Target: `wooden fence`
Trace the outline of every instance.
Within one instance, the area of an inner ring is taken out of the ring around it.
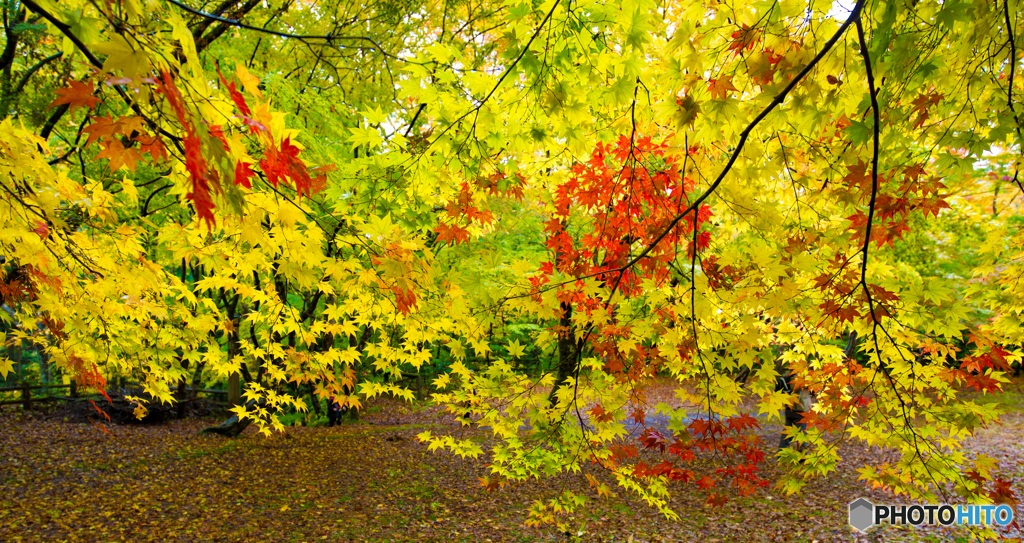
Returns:
[[[31,410],[33,402],[78,401],[91,399],[102,395],[98,392],[81,395],[76,384],[73,380],[69,385],[36,385],[22,384],[15,386],[0,387],[0,393],[11,392],[21,392],[21,399],[6,400],[0,401],[0,406],[21,404],[24,410]],[[216,389],[199,389],[194,392],[227,396],[229,391]],[[69,389],[69,394],[65,396],[45,394],[47,391]],[[121,383],[119,388],[134,387],[140,387],[140,383]],[[32,390],[43,390],[44,394],[33,397]],[[193,392],[191,388],[185,388],[185,392]]]

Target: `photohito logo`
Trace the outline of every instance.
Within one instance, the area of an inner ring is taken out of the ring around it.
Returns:
[[[1007,526],[1013,522],[1014,511],[1009,505],[881,505],[877,505],[864,498],[859,498],[849,504],[849,525],[864,533],[873,526],[883,523],[919,526],[920,525],[988,525]]]

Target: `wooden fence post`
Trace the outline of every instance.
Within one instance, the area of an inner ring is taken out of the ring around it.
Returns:
[[[75,398],[79,397],[78,396],[78,388],[76,380],[72,379],[71,381],[70,379],[70,397]]]
[[[31,395],[31,389],[29,384],[23,383],[22,393],[23,397],[23,410],[32,410]]]

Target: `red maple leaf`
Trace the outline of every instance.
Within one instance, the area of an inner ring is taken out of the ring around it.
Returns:
[[[711,424],[710,420],[701,418],[694,418],[688,428],[695,436],[702,435],[708,432],[711,428]]]
[[[731,36],[733,41],[730,45],[729,50],[733,51],[738,55],[745,49],[749,50],[754,48],[758,40],[760,32],[757,28],[750,28],[747,24],[743,24],[742,29],[735,32]]]
[[[986,375],[980,374],[974,375],[966,375],[964,379],[966,385],[971,387],[980,392],[997,392],[1001,390],[1001,386],[1000,382]]]
[[[633,446],[625,444],[619,444],[609,447],[613,454],[612,458],[618,460],[623,460],[637,456],[638,452],[637,448]]]
[[[315,192],[314,188],[320,191],[321,185],[326,186],[326,179],[314,185],[314,180],[311,176],[307,165],[299,158],[300,148],[291,142],[289,137],[281,141],[280,146],[269,145],[264,158],[259,164],[267,175],[268,180],[276,187],[283,180],[290,179],[294,185],[296,190],[299,194],[308,196]]]
[[[396,297],[396,303],[397,309],[400,313],[407,314],[411,313],[417,303],[417,299],[416,294],[412,290],[399,287],[392,287],[392,290]]]
[[[84,83],[77,81],[71,81],[69,87],[55,90],[59,96],[50,103],[48,107],[52,108],[59,105],[68,104],[70,108],[70,112],[73,113],[78,109],[84,107],[91,109],[101,100],[94,96],[95,86],[93,82]]]
[[[239,160],[236,165],[235,171],[234,184],[238,186],[242,186],[248,189],[251,189],[251,179],[254,174],[249,163]]]
[[[610,413],[604,410],[603,406],[597,405],[589,411],[592,416],[599,422],[604,423],[611,422],[614,418],[614,413]]]
[[[189,121],[180,93],[174,84],[173,80],[168,72],[162,72],[162,79],[155,82],[157,91],[164,95],[172,109],[187,132],[195,131]]]
[[[1000,478],[995,478],[993,482],[994,487],[989,493],[989,497],[997,504],[1004,504],[1016,507],[1017,505],[1017,498],[1015,493],[1011,487],[1011,481],[1004,480]]]
[[[730,429],[739,432],[748,428],[758,428],[759,424],[756,418],[747,413],[744,413],[738,416],[730,418],[727,423]]]
[[[922,111],[919,115],[912,128],[919,128],[923,126],[925,122],[930,116],[927,111]]]
[[[238,91],[234,82],[228,82],[218,66],[216,66],[216,70],[221,80],[228,89],[229,91],[230,97],[244,117],[251,117],[251,111],[244,98],[240,92]]]
[[[922,113],[930,107],[939,103],[939,102],[944,96],[933,91],[926,94],[919,94],[912,103],[913,110]]]
[[[188,134],[183,140],[186,153],[185,167],[189,171],[192,184],[192,189],[187,196],[192,202],[200,219],[206,221],[211,228],[215,223],[213,212],[214,206],[210,192],[212,178],[207,166],[205,159],[202,154],[199,139],[193,134]]]
[[[664,435],[656,430],[648,429],[638,438],[645,448],[650,449],[657,449],[663,452],[667,447],[667,441]]]
[[[988,477],[983,475],[975,469],[972,469],[966,472],[966,478],[981,484],[988,480]]]
[[[102,117],[92,117],[92,122],[82,128],[82,132],[89,134],[85,145],[89,146],[101,138],[109,139],[120,132],[118,125],[115,119],[109,115]]]

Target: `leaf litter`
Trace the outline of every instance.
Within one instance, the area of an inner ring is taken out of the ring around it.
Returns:
[[[881,461],[882,451],[851,442],[842,443],[843,459],[836,473],[810,480],[799,494],[786,497],[769,488],[714,509],[705,506],[706,497],[692,486],[675,486],[671,503],[681,518],[673,522],[620,491],[613,497],[599,497],[588,483],[588,475],[615,486],[602,470],[588,467],[581,473],[513,483],[490,491],[479,483],[488,473],[484,460],[463,459],[447,453],[431,453],[414,437],[425,429],[489,443],[487,430],[463,426],[456,416],[437,408],[380,398],[369,402],[360,421],[331,428],[291,427],[267,439],[250,427],[236,440],[198,434],[212,419],[183,419],[148,426],[69,422],[41,412],[0,411],[0,445],[6,453],[0,460],[0,541],[159,541],[163,542],[306,541],[524,541],[634,541],[783,542],[970,541],[972,535],[962,529],[882,526],[863,534],[847,526],[847,503],[861,496],[878,503],[904,503],[857,480],[856,467]],[[1020,381],[999,399],[1008,411],[999,427],[984,429],[963,445],[974,454],[984,454],[997,460],[995,472],[1012,483],[1019,496],[1024,488],[1024,417]],[[526,511],[535,499],[548,500],[566,489],[587,497],[589,503],[554,526],[527,527]],[[769,457],[782,425],[768,423],[762,429]],[[763,477],[777,481],[782,471],[773,457],[765,463]],[[1023,537],[1018,530],[1003,530],[1000,535],[1011,540]],[[1024,519],[1024,510],[1017,504],[1016,519]]]

